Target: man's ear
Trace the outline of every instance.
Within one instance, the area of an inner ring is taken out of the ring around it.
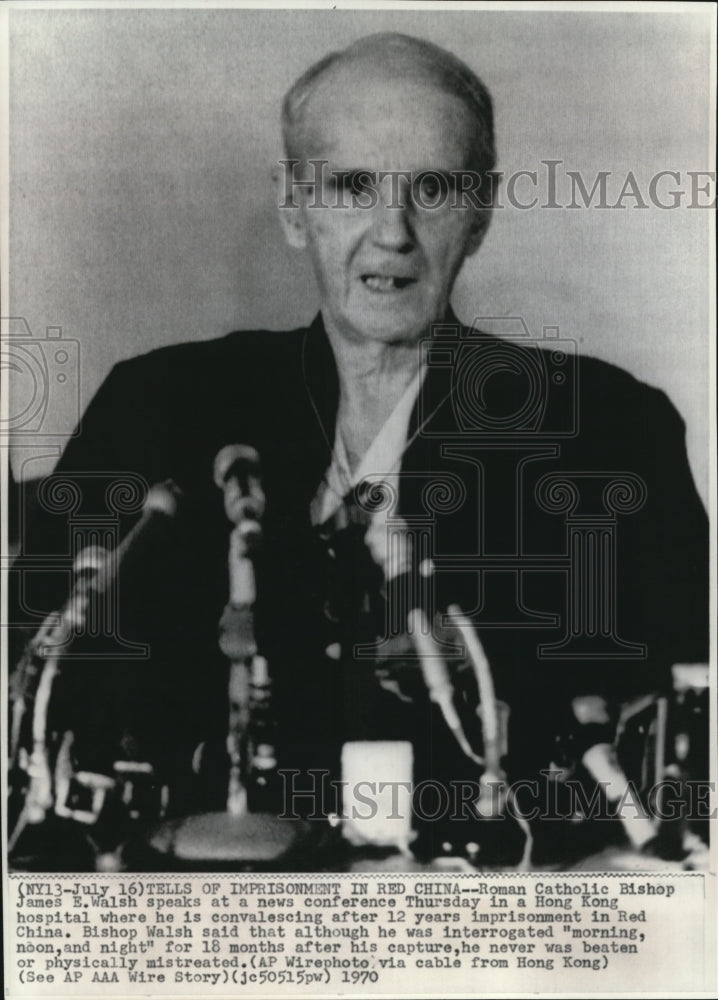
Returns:
[[[473,210],[473,215],[467,242],[466,257],[471,256],[478,250],[482,243],[488,229],[491,218],[491,208],[478,208]]]
[[[300,203],[303,189],[292,189],[292,185],[288,184],[284,168],[277,166],[272,170],[272,179],[275,189],[280,223],[288,244],[295,249],[304,249],[307,244],[307,237],[303,211]]]

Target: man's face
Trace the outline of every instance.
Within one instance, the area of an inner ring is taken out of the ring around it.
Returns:
[[[452,173],[469,168],[473,119],[461,100],[420,81],[380,79],[353,67],[311,96],[303,121],[301,158],[326,161],[321,191],[293,190],[298,209],[280,209],[289,243],[309,250],[320,291],[323,314],[329,329],[352,341],[413,342],[425,335],[431,322],[444,318],[454,280],[466,256],[478,249],[486,219],[470,206],[452,207],[454,196],[439,199],[429,177],[418,199],[426,205],[445,200],[443,208],[420,207],[412,197],[412,180],[425,171],[445,173],[450,183]],[[372,200],[359,184],[362,171],[394,173],[374,186],[376,205],[360,208]]]

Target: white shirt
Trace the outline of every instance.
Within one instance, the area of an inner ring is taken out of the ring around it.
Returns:
[[[312,503],[310,509],[312,525],[322,524],[335,513],[350,490],[369,475],[374,479],[396,474],[400,469],[402,457],[406,447],[410,417],[425,376],[425,368],[423,365],[408,386],[356,469],[352,473],[343,437],[337,427],[336,431],[332,461]]]

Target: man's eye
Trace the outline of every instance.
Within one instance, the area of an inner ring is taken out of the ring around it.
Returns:
[[[418,178],[418,189],[415,189],[414,198],[422,207],[438,207],[444,204],[452,192],[454,186],[453,177],[428,173]]]
[[[372,176],[366,171],[356,171],[346,175],[344,181],[343,190],[350,195],[357,196],[365,194],[372,188]]]
[[[439,196],[441,188],[438,180],[435,177],[429,176],[421,179],[421,192],[423,197],[428,200],[434,200]]]

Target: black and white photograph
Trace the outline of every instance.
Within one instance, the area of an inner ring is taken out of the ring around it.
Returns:
[[[311,995],[437,991],[451,952],[446,993],[558,990],[562,949],[578,991],[662,988],[651,974],[682,990],[709,991],[716,906],[709,892],[715,796],[715,588],[709,526],[715,501],[715,4],[109,4],[15,3],[4,10],[6,58],[2,305],[3,627],[5,919],[14,928],[12,997],[130,995],[162,968],[158,995]],[[145,969],[140,924],[110,963],[104,907],[131,920],[137,894],[143,907],[175,895],[194,967],[157,944]],[[318,962],[316,993],[293,969],[302,951],[360,951],[360,908],[405,968],[369,959],[347,978]],[[312,950],[298,924],[237,925],[242,906],[274,906],[273,892],[313,923]],[[66,957],[31,896],[68,909]],[[560,943],[504,944],[510,922]],[[269,961],[257,940],[292,937]]]

